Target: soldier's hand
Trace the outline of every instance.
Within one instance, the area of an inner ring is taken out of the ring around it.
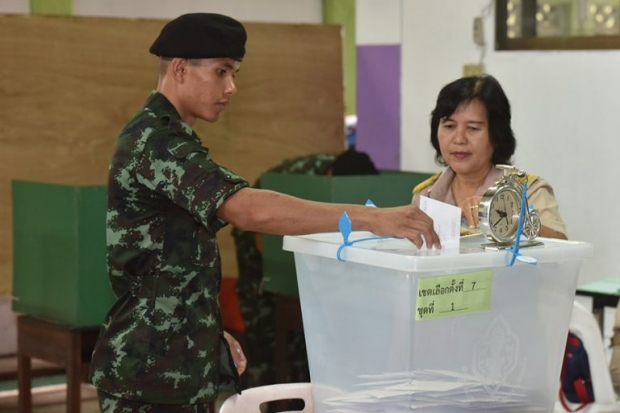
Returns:
[[[433,225],[433,220],[416,205],[412,204],[406,206],[391,208],[377,208],[377,219],[373,222],[372,232],[377,235],[384,236],[393,236],[408,239],[420,249],[424,244],[428,249],[435,248],[440,249],[441,245],[439,237],[435,231]]]
[[[224,332],[224,337],[227,341],[231,350],[231,354],[239,375],[241,375],[245,370],[247,366],[247,360],[238,341],[231,335],[227,332]]]

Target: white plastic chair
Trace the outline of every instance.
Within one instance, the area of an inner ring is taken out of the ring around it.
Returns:
[[[220,408],[219,413],[261,413],[260,406],[264,403],[273,402],[281,400],[302,399],[305,404],[303,410],[296,410],[295,413],[314,413],[311,385],[310,383],[284,383],[250,388],[242,391],[242,394],[235,394],[226,399]]]
[[[580,413],[620,413],[620,407],[617,402],[608,367],[605,349],[599,324],[592,313],[580,304],[574,301],[574,305],[569,329],[581,339],[587,353],[590,367],[594,397],[594,402],[579,410]],[[558,401],[555,406],[555,413],[567,412]]]

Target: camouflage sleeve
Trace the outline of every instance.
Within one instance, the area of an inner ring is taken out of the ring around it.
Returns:
[[[335,160],[337,156],[336,154],[324,153],[316,153],[318,154],[313,154],[286,159],[265,171],[268,172],[274,172],[298,174],[319,175],[325,175]]]
[[[210,231],[214,233],[227,224],[216,215],[218,209],[226,199],[240,189],[249,185],[247,181],[229,170],[219,165],[211,160],[207,149],[194,142],[179,137],[165,140],[159,139],[150,140],[138,162],[137,171],[137,181],[186,210]]]

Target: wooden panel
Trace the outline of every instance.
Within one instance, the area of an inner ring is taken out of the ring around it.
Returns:
[[[157,82],[156,58],[148,53],[148,48],[164,24],[162,20],[67,17],[0,16],[0,293],[10,292],[12,280],[12,239],[10,179],[24,179],[45,182],[83,185],[106,183],[109,160],[117,134],[132,114],[140,108]],[[337,152],[343,149],[343,90],[340,30],[338,26],[247,23],[247,53],[237,78],[238,92],[229,108],[214,125],[199,121],[196,128],[215,160],[252,181],[263,171],[283,158],[322,151]],[[235,256],[229,227],[220,234],[225,275],[236,275]]]

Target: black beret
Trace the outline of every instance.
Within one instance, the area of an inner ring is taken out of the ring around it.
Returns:
[[[230,17],[212,13],[192,13],[182,15],[166,24],[158,37],[149,49],[150,53],[162,57],[172,58],[176,57],[192,59],[226,57],[241,61],[245,53],[245,44],[247,37],[245,29],[241,23]]]

